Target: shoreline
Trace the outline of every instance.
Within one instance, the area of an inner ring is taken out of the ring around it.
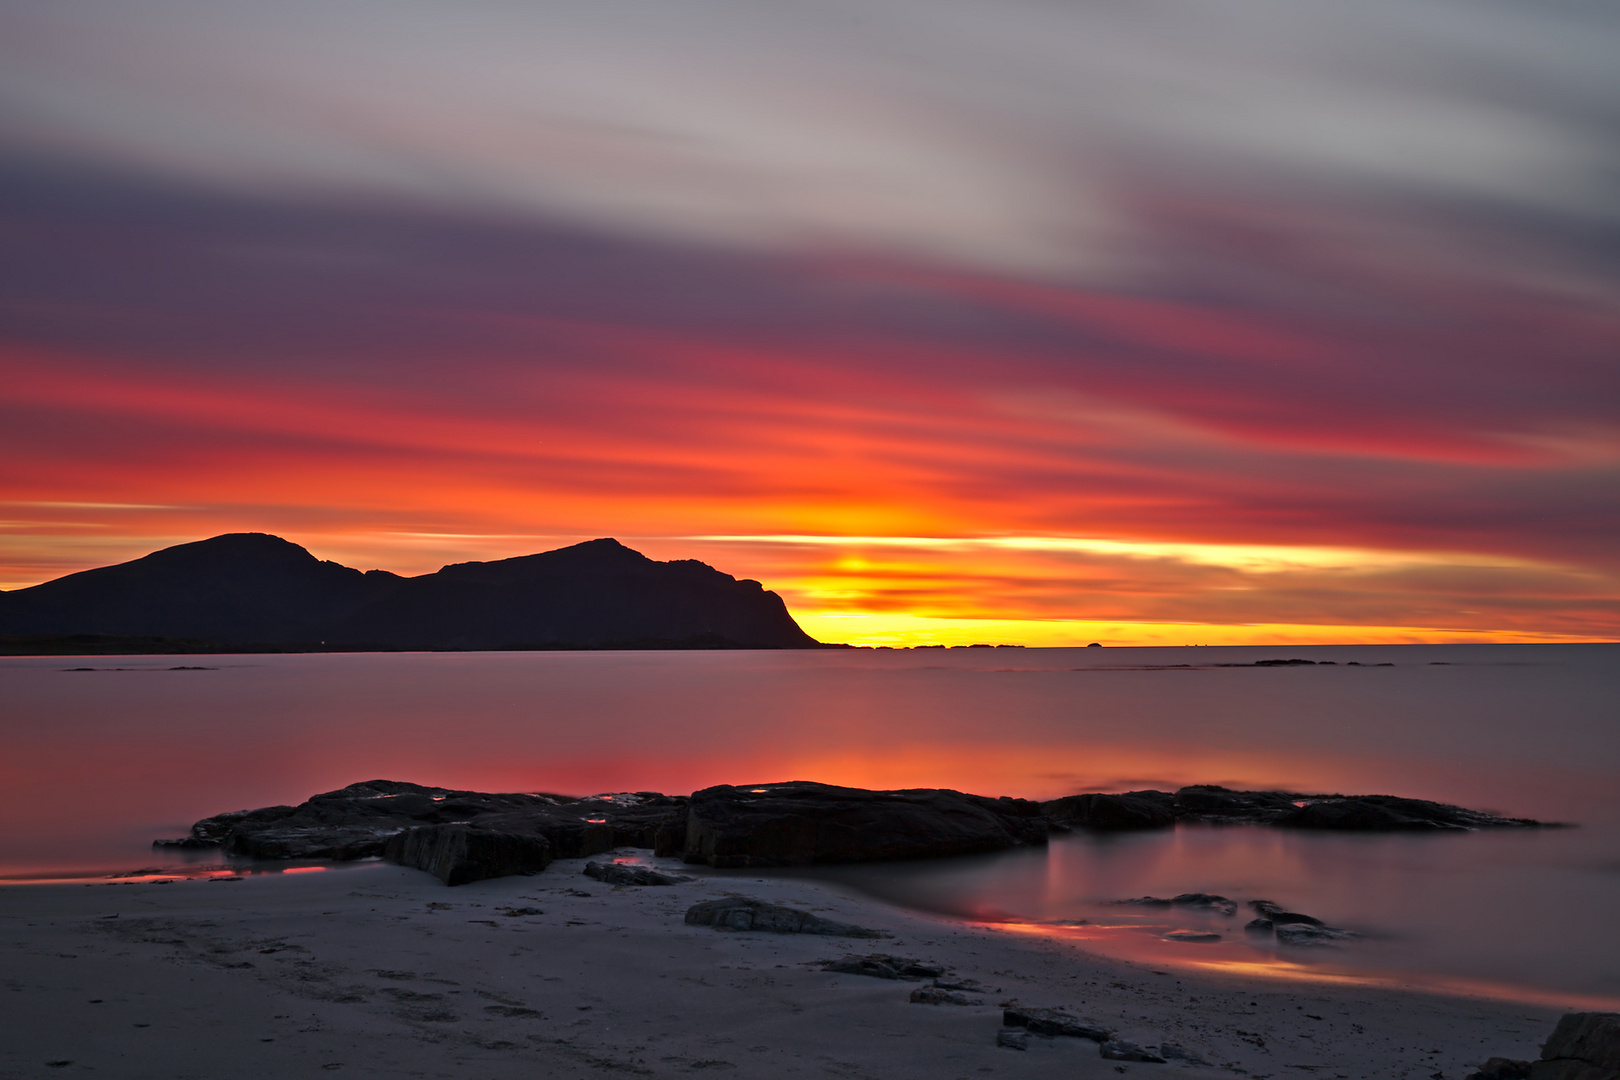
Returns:
[[[1156,1070],[1176,1076],[1462,1077],[1490,1056],[1532,1058],[1563,1008],[1380,986],[1285,982],[1251,973],[1198,971],[1110,958],[1057,935],[928,915],[809,879],[721,872],[669,887],[612,887],[582,876],[583,860],[560,860],[540,876],[491,879],[447,890],[426,873],[376,862],[334,870],[173,882],[42,884],[0,890],[10,1009],[0,1045],[0,1075],[60,1075],[83,1067],[130,1077],[301,1075],[316,1069],[368,1076],[590,1076],[605,1072],[674,1077],[716,1070],[738,1076],[832,1075],[970,1080],[979,1076],[1105,1077]],[[1198,1067],[1107,1061],[1090,1040],[1030,1038],[1027,1051],[998,1047],[1002,1002],[1061,1008],[1144,1046],[1173,1042],[1213,1063]],[[882,940],[720,931],[682,923],[687,906],[732,893],[788,905],[893,935]],[[879,951],[947,966],[951,978],[997,987],[976,1005],[911,1004],[916,983],[825,972],[814,962]],[[617,855],[679,874],[690,868],[636,849]]]

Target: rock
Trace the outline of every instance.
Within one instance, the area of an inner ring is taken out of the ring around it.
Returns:
[[[872,938],[887,936],[884,932],[862,928],[825,919],[797,909],[744,898],[726,898],[696,903],[685,913],[686,925],[711,926],[719,930],[758,931]]]
[[[1222,941],[1222,935],[1216,932],[1189,930],[1170,931],[1162,936],[1165,940],[1184,943],[1210,943]]]
[[[1589,1013],[1566,1013],[1559,1021],[1554,1031],[1542,1048],[1542,1062],[1571,1060],[1612,1071],[1620,1071],[1620,1013]],[[1535,1071],[1540,1062],[1531,1071],[1532,1080],[1540,1080],[1541,1074]]]
[[[1268,937],[1272,935],[1275,924],[1269,919],[1258,917],[1245,924],[1244,932],[1250,936],[1263,937]]]
[[[1382,795],[1351,796],[1270,791],[1237,791],[1214,785],[1195,785],[1179,789],[1171,798],[1171,810],[1178,821],[1261,824],[1303,829],[1349,831],[1423,831],[1534,827],[1546,824],[1529,819],[1513,818],[1429,801]]]
[[[963,1006],[983,1005],[982,999],[971,999],[959,993],[952,992],[936,987],[922,987],[911,992],[909,999],[911,1003],[937,1005],[943,1004]]]
[[[886,954],[870,954],[865,956],[847,955],[841,959],[822,963],[823,970],[834,973],[854,974],[889,979],[908,979],[935,978],[945,971],[941,966]]]
[[[1356,938],[1358,935],[1351,931],[1318,925],[1302,923],[1286,923],[1275,926],[1276,941],[1281,944],[1295,946],[1324,946]]]
[[[1531,1062],[1527,1061],[1493,1057],[1484,1063],[1479,1070],[1469,1076],[1466,1080],[1526,1080],[1530,1074]]]
[[[1228,916],[1234,915],[1237,909],[1237,903],[1229,898],[1213,894],[1199,893],[1182,893],[1170,899],[1173,906],[1205,909],[1215,911]]]
[[[553,859],[585,857],[623,846],[650,847],[674,834],[684,837],[685,799],[650,792],[594,796],[582,799],[521,793],[493,794],[432,787],[397,781],[373,780],[317,795],[297,806],[280,806],[217,815],[195,823],[190,836],[179,841],[159,841],[159,846],[220,846],[228,854],[263,859],[323,859],[341,861],[385,855],[391,837],[412,828],[431,825],[469,824],[487,832],[543,838]]]
[[[493,831],[463,824],[414,827],[396,834],[388,840],[387,855],[390,861],[427,871],[451,886],[497,877],[538,872],[551,862],[550,845],[543,836]]]
[[[588,862],[582,871],[585,875],[612,885],[645,886],[670,886],[695,880],[688,876],[664,874],[648,867],[618,863]]]
[[[1109,902],[1115,905],[1128,906],[1170,907],[1172,903],[1171,898],[1162,898],[1150,896],[1123,899]]]
[[[1255,911],[1265,920],[1275,925],[1297,923],[1315,926],[1325,926],[1321,920],[1311,916],[1287,911],[1269,900],[1251,900],[1248,906]]]
[[[1528,1076],[1529,1080],[1620,1080],[1620,1071],[1608,1069],[1573,1059],[1559,1059],[1551,1061],[1539,1061],[1532,1063]]]
[[[997,1032],[996,1043],[998,1047],[1022,1051],[1027,1051],[1029,1036],[1027,1032],[1003,1028]]]
[[[695,792],[689,805],[684,860],[719,867],[772,867],[920,858],[983,853],[1045,842],[1049,825],[1038,804],[1024,800],[978,796],[944,789],[873,791],[798,781],[746,787],[724,785]]]
[[[1155,1052],[1133,1043],[1120,1040],[1110,1040],[1100,1044],[1100,1056],[1106,1059],[1113,1060],[1152,1063],[1166,1063],[1166,1059]]]
[[[1004,1027],[1022,1027],[1034,1034],[1050,1037],[1064,1036],[1088,1039],[1099,1042],[1104,1042],[1112,1038],[1113,1032],[1109,1029],[1055,1009],[1044,1008],[1006,1007],[1003,1014]]]
[[[1082,794],[1049,801],[1042,804],[1042,811],[1057,825],[1082,827],[1099,831],[1123,831],[1172,827],[1176,821],[1172,795],[1165,792],[1147,790],[1114,794]]]
[[[1168,1062],[1178,1062],[1189,1066],[1204,1067],[1212,1066],[1213,1062],[1192,1051],[1177,1044],[1167,1042],[1160,1045],[1158,1049],[1159,1055]]]

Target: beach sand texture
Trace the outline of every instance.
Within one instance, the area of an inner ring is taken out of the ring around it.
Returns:
[[[130,884],[41,884],[0,890],[0,1075],[198,1078],[311,1076],[537,1078],[733,1076],[975,1080],[982,1077],[1329,1077],[1343,1080],[1461,1078],[1492,1054],[1531,1059],[1560,1014],[1555,1008],[1360,986],[1325,986],[1150,968],[1091,956],[1062,940],[1019,934],[904,911],[805,880],[716,875],[673,887],[610,887],[582,875],[583,860],[567,860],[536,876],[492,880],[452,889],[417,871],[380,863],[320,872]],[[1146,1047],[1173,1042],[1213,1063],[1209,1066],[1108,1061],[1088,1039],[1030,1037],[1025,1051],[998,1046],[1003,1002],[1064,1009]],[[884,940],[719,931],[682,922],[690,904],[730,894],[798,906],[824,917],[886,931]],[[996,991],[966,994],[983,1005],[912,1005],[916,983],[825,972],[816,962],[875,951],[932,961]]]

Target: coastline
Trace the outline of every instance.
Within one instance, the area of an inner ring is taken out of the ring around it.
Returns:
[[[378,862],[330,870],[156,883],[15,885],[0,890],[8,1004],[0,1076],[61,1075],[88,1068],[124,1077],[304,1075],[318,1070],[365,1076],[681,1076],[719,1071],[738,1077],[816,1075],[962,1080],[999,1075],[1088,1078],[1157,1071],[1180,1077],[1463,1077],[1491,1055],[1533,1058],[1561,1008],[1380,986],[1284,982],[1260,976],[1145,965],[1089,953],[1071,940],[922,914],[807,879],[724,873],[669,887],[611,887],[582,875],[584,860],[560,860],[540,876],[491,879],[448,890],[427,874]],[[1023,1052],[997,1046],[1003,1001],[1064,1009],[1144,1046],[1173,1042],[1209,1060],[1209,1067],[1107,1061],[1087,1039],[1031,1038]],[[884,940],[720,931],[682,923],[687,906],[728,895],[743,895],[889,933]],[[971,994],[983,1005],[912,1005],[918,983],[825,972],[815,962],[874,951],[919,958],[997,991]],[[683,865],[626,850],[620,853],[677,873]]]

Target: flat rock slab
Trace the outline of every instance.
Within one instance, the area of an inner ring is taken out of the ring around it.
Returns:
[[[1101,1043],[1110,1040],[1114,1034],[1112,1030],[1056,1009],[1048,1008],[1007,1007],[1003,1014],[1003,1026],[1009,1028],[1017,1027],[1026,1029],[1033,1034],[1049,1037],[1063,1036],[1087,1039]]]
[[[865,956],[848,955],[838,960],[823,961],[823,970],[833,973],[851,974],[888,979],[911,979],[936,978],[944,974],[944,966],[886,954],[870,954]]]
[[[1383,795],[1310,794],[1278,791],[1240,791],[1212,785],[1194,785],[1171,792],[1147,790],[1113,794],[1087,793],[1044,802],[1041,808],[1057,829],[1077,827],[1100,831],[1166,828],[1181,822],[1265,824],[1280,827],[1330,831],[1463,831],[1491,828],[1521,828],[1547,825],[1530,819],[1508,817],[1425,800]]]
[[[978,796],[946,789],[868,790],[796,781],[744,787],[724,785],[698,791],[691,797],[684,856],[687,862],[732,868],[757,868],[907,859],[985,853],[1045,843],[1049,827],[1038,803],[1018,799]]]
[[[692,877],[680,875],[668,875],[644,866],[619,863],[602,863],[593,861],[586,864],[582,872],[587,876],[611,885],[622,886],[670,886],[693,881]]]
[[[798,909],[744,898],[725,898],[698,903],[687,910],[684,920],[687,925],[710,926],[718,930],[772,932],[872,938],[888,936],[883,932],[828,920]]]

